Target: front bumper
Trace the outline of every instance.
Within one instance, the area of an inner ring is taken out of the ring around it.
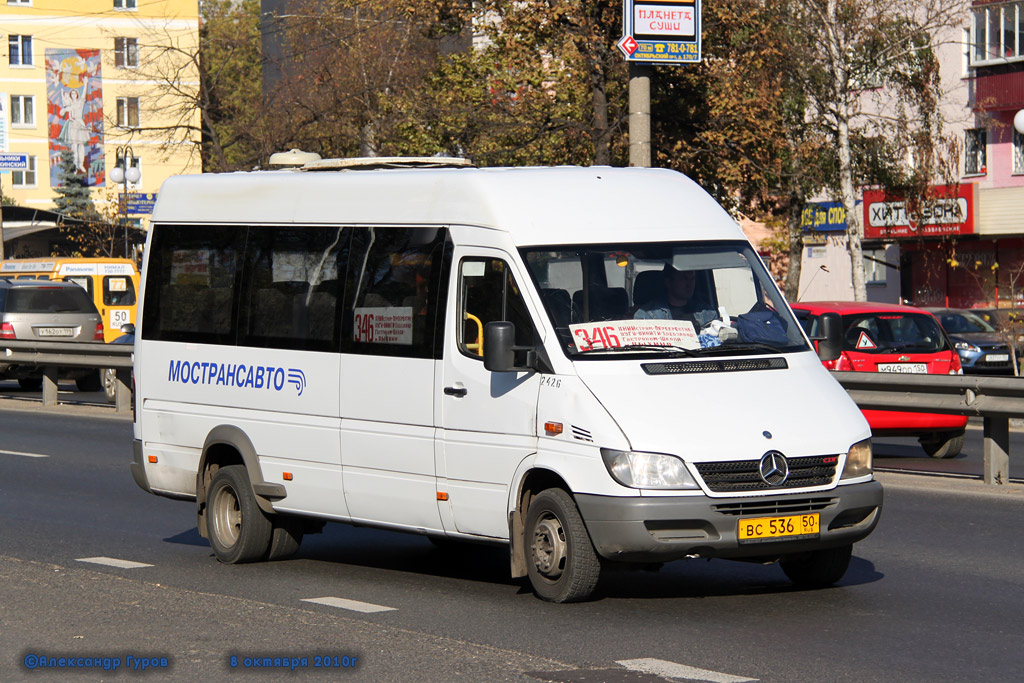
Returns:
[[[705,497],[615,497],[577,494],[576,501],[597,553],[607,560],[629,562],[661,562],[687,557],[772,560],[784,555],[851,544],[868,536],[878,522],[883,500],[882,486],[877,480],[820,492],[759,497],[715,498]],[[818,537],[793,540],[774,540],[740,544],[738,540],[738,525],[741,518],[793,515],[818,511],[821,531]]]

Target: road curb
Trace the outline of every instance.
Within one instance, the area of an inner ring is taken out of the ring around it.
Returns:
[[[60,414],[96,417],[107,419],[132,421],[131,413],[118,414],[113,406],[103,406],[94,404],[72,403],[59,403],[53,406],[44,405],[40,400],[1,398],[0,403],[0,410],[42,413],[61,415]]]
[[[905,472],[876,472],[875,477],[885,488],[914,490],[967,495],[972,495],[1005,498],[1024,501],[1024,484],[1013,483],[1002,485],[987,484],[980,478],[965,476],[953,476],[941,474],[928,474]]]

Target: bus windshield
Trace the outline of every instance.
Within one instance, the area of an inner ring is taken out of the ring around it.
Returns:
[[[694,356],[804,351],[808,348],[801,331],[757,254],[746,242],[678,242],[548,246],[525,248],[521,251],[564,352],[571,357],[608,358],[624,352]]]

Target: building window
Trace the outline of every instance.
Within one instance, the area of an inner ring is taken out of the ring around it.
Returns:
[[[1024,1],[1019,1],[997,5],[991,5],[974,11],[972,25],[972,64],[999,61],[1013,61],[1024,58]]]
[[[36,186],[36,156],[30,155],[28,158],[28,169],[23,171],[18,170],[12,171],[12,183],[13,187],[32,188]]]
[[[33,64],[32,45],[32,36],[11,34],[9,37],[9,64],[13,66],[28,66]]]
[[[1024,135],[1014,129],[1013,134],[1013,174],[1024,174]]]
[[[887,273],[888,265],[886,259],[886,250],[884,247],[876,249],[865,249],[862,254],[864,266],[866,284],[883,286],[887,284]]]
[[[34,96],[16,95],[12,95],[10,99],[10,119],[12,127],[34,127],[35,123],[34,118]]]
[[[137,9],[137,0],[114,0],[113,5],[114,9]]]
[[[971,129],[966,131],[965,148],[965,175],[977,175],[987,173],[986,149],[987,143],[987,136],[986,129]]]
[[[115,66],[120,68],[131,67],[137,67],[139,60],[138,43],[136,38],[115,38],[115,45],[114,49],[115,59]]]
[[[135,128],[139,127],[139,98],[135,97],[120,97],[116,99],[117,113],[117,126],[124,128]]]

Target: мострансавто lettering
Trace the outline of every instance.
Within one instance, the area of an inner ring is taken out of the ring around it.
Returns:
[[[272,390],[282,391],[286,383],[293,384],[301,396],[306,384],[305,374],[301,369],[258,365],[252,365],[203,361],[175,360],[171,359],[169,367],[168,381],[189,384]]]

